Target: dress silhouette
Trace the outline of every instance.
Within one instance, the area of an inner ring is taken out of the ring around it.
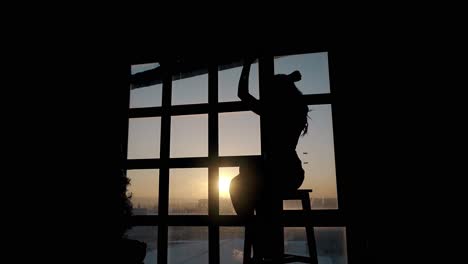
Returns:
[[[285,194],[293,192],[300,187],[304,179],[304,171],[295,149],[300,136],[307,133],[309,108],[303,99],[302,94],[294,83],[302,79],[299,70],[288,75],[284,74],[274,74],[270,87],[266,87],[262,92],[261,101],[254,98],[248,91],[248,77],[253,59],[249,58],[244,63],[239,83],[238,92],[239,98],[248,105],[251,110],[262,117],[265,131],[262,143],[264,149],[261,160],[249,160],[240,166],[240,173],[231,181],[230,188],[231,199],[237,214],[246,217],[256,214],[261,219],[260,224],[251,226],[254,231],[254,253],[265,259],[280,257],[274,254],[280,252],[280,240],[283,230],[279,222],[282,209],[282,198]]]

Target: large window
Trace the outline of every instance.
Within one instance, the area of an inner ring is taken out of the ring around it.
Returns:
[[[127,175],[130,180],[129,190],[134,208],[133,228],[128,231],[128,236],[149,243],[146,263],[242,263],[244,232],[243,222],[235,213],[229,196],[229,183],[239,172],[239,167],[245,159],[261,156],[262,150],[261,118],[249,109],[237,98],[237,86],[241,70],[239,60],[226,63],[212,64],[185,72],[178,70],[163,73],[158,62],[131,66],[131,74],[128,137]],[[335,152],[333,126],[333,91],[330,82],[327,52],[304,54],[277,54],[256,61],[251,70],[250,91],[256,98],[260,98],[263,80],[272,74],[281,73],[289,74],[295,70],[301,71],[302,80],[296,84],[309,104],[309,132],[299,140],[296,150],[303,164],[306,176],[301,189],[313,189],[310,196],[313,212],[298,218],[294,211],[303,209],[298,201],[284,202],[285,252],[308,256],[304,224],[314,224],[319,263],[347,263],[346,250],[346,223],[343,219],[339,184],[335,168]]]

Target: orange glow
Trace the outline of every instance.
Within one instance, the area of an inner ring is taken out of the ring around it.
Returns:
[[[230,182],[232,178],[224,175],[220,175],[219,180],[219,193],[221,197],[229,197],[229,190]]]

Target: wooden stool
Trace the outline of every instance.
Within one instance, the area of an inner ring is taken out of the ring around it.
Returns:
[[[287,254],[283,254],[283,257],[280,263],[302,262],[303,263],[318,264],[318,260],[315,240],[314,229],[312,225],[305,225],[306,233],[309,252],[310,257],[306,257],[302,256]],[[293,193],[283,196],[282,200],[301,200],[302,204],[302,210],[305,212],[311,212],[311,207],[309,193],[313,191],[310,189],[302,189],[296,191]],[[261,263],[257,256],[251,257],[252,235],[246,225],[245,233],[244,250],[243,264],[255,263]],[[281,239],[284,245],[284,232]]]

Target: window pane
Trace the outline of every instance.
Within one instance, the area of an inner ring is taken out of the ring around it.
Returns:
[[[219,204],[220,214],[223,215],[236,215],[232,202],[230,195],[229,190],[230,183],[232,179],[239,174],[239,167],[220,167],[219,170],[219,196],[220,200]]]
[[[129,119],[128,149],[128,159],[136,159],[159,158],[160,156],[160,135],[161,117],[152,117],[150,118],[135,118]]]
[[[252,155],[261,155],[260,132],[260,117],[251,111],[246,111],[244,112],[222,113],[219,114],[219,156]]]
[[[208,214],[208,168],[192,168],[188,169],[170,169],[169,202],[169,214],[174,215],[204,215]]]
[[[134,108],[153,107],[161,106],[162,100],[162,84],[156,84],[158,85],[153,85],[145,87],[133,88],[130,94],[130,108]]]
[[[208,227],[197,227],[175,226],[168,227],[168,235],[169,239],[168,244],[168,264],[195,264],[208,263],[209,256],[208,247]]]
[[[231,68],[233,65],[223,65],[219,67],[218,78],[218,86],[219,91],[218,96],[219,102],[236,101],[241,101],[237,95],[239,81],[242,69],[241,66]],[[254,63],[251,67],[249,77],[249,91],[251,95],[258,99],[259,97],[259,91],[258,68],[258,64]]]
[[[305,179],[300,189],[312,189],[311,198],[311,204],[313,209],[338,209],[337,199],[336,178],[333,134],[331,105],[314,105],[309,107],[310,110],[309,115],[309,122],[308,133],[304,136],[300,138],[296,150],[303,164],[303,168],[305,171]]]
[[[315,227],[314,230],[315,235],[318,259],[319,264],[331,263],[342,264],[347,264],[346,242],[345,227]],[[305,227],[286,227],[284,232],[285,236],[285,253],[303,256],[310,256],[308,248],[306,232]]]
[[[171,158],[186,157],[208,157],[208,115],[189,115],[187,116],[173,116],[171,120],[171,143],[170,156]]]
[[[290,254],[302,256],[310,256],[308,248],[307,240],[306,231],[305,227],[284,227],[284,251],[286,254]]]
[[[299,70],[302,76],[302,81],[296,82],[296,86],[305,94],[317,94],[330,93],[328,58],[328,52],[323,52],[321,53],[315,53],[276,57],[274,62],[275,74],[289,74],[297,70]]]
[[[130,229],[126,232],[126,237],[130,239],[135,240],[146,243],[146,255],[144,260],[144,264],[153,264],[157,263],[157,238],[158,226],[138,226]]]
[[[196,104],[199,103],[208,103],[208,74],[197,75],[192,77],[188,77],[184,74],[173,74],[172,91],[172,105]],[[187,73],[191,75],[196,73]]]
[[[156,62],[157,63],[153,63],[139,64],[131,65],[131,73],[132,75],[138,73],[157,68],[161,65],[160,64]]]
[[[130,85],[131,90],[130,93],[130,108],[134,108],[151,107],[161,106],[162,100],[162,84],[160,79],[158,84],[150,85],[142,87],[135,87]],[[146,64],[132,65],[131,68],[131,75],[138,73],[154,69],[159,67],[159,63],[150,63]]]
[[[319,263],[326,263],[347,264],[346,235],[346,229],[343,227],[318,227],[314,228],[316,240],[317,248],[317,252],[319,259]]]
[[[236,264],[243,263],[244,239],[244,227],[220,227],[220,264]]]
[[[159,182],[159,170],[155,169],[145,169],[143,170],[127,170],[127,176],[130,180],[130,184],[128,186],[128,192],[132,194],[131,200],[133,207],[133,215],[153,215],[158,214],[158,204]]]
[[[283,200],[283,210],[302,210],[302,202],[299,200]]]

